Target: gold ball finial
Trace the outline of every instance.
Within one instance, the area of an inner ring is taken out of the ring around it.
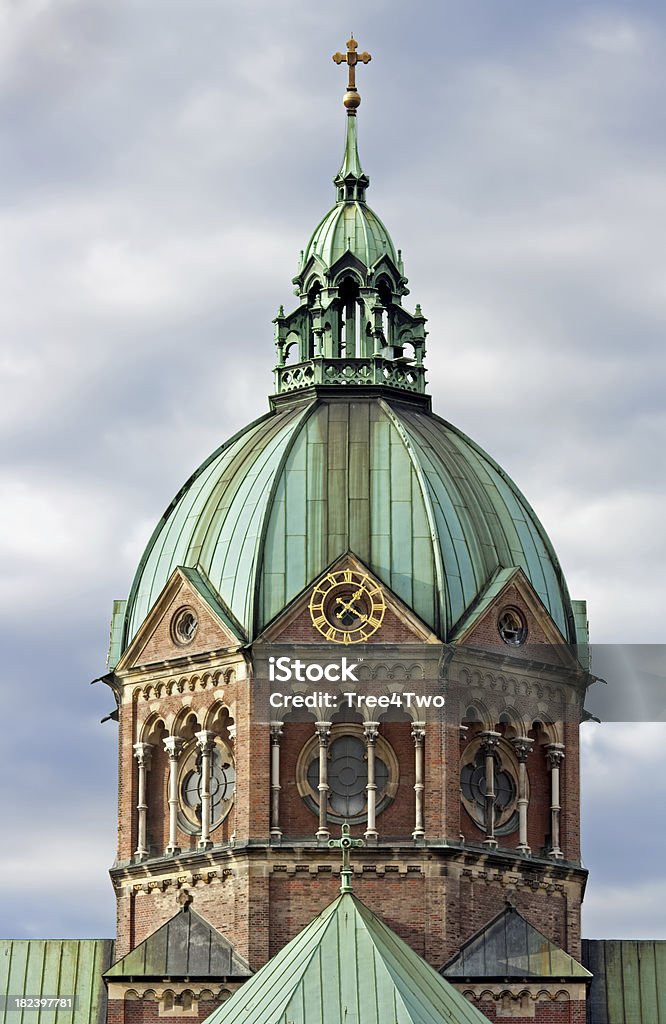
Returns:
[[[343,97],[343,104],[348,111],[352,110],[355,111],[359,106],[361,102],[360,94],[356,91],[347,91]]]

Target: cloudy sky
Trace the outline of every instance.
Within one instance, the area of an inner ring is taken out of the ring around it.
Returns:
[[[654,2],[537,4],[508,0],[359,0],[351,18],[307,0],[261,0],[232,6],[219,0],[0,0],[0,366],[2,371],[0,495],[0,592],[3,841],[0,850],[0,935],[13,936],[112,936],[115,915],[107,870],[114,857],[116,726],[98,721],[113,708],[110,692],[87,684],[104,671],[112,599],[126,596],[143,545],[174,492],[212,449],[266,408],[273,357],[271,320],[280,302],[289,306],[298,252],[331,202],[344,131],[344,72],[329,59],[353,31],[374,60],[359,72],[361,156],[372,181],[369,198],[403,251],[413,299],[429,319],[429,377],[435,408],[490,451],[524,490],[553,538],[574,596],[588,599],[593,641],[600,644],[664,642],[665,255],[666,145],[660,123],[666,103],[666,14]],[[583,737],[583,851],[591,876],[583,917],[586,936],[665,937],[663,724],[586,726]]]

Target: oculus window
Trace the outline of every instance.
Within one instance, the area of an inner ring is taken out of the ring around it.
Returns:
[[[368,780],[366,740],[361,726],[343,724],[332,727],[327,750],[328,816],[332,822],[357,821],[362,819],[367,812],[367,784]],[[378,815],[388,806],[395,796],[398,784],[398,764],[396,755],[388,742],[379,734],[375,744],[376,811]],[[299,757],[297,767],[297,780],[299,792],[310,809],[316,814],[319,807],[319,742],[316,734],[304,747]]]
[[[201,830],[201,806],[202,772],[201,753],[198,743],[194,742],[183,752],[179,778],[179,823],[184,830],[193,835]],[[213,746],[210,763],[211,825],[211,831],[221,824],[232,806],[235,794],[236,776],[232,752],[228,745],[220,738],[216,737]]]
[[[518,796],[518,763],[510,744],[502,739],[492,755],[494,760],[495,820],[495,835],[506,835],[516,830],[518,826],[517,800]],[[481,830],[486,830],[486,780],[485,753],[481,740],[472,740],[464,751],[461,760],[460,780],[461,798],[464,806],[476,826]]]
[[[194,639],[198,630],[199,623],[194,609],[186,606],[178,610],[173,617],[171,623],[171,635],[174,642],[181,646],[185,646],[191,643]]]
[[[518,610],[514,608],[505,608],[500,613],[498,617],[497,627],[502,640],[507,644],[513,646],[519,646],[525,643],[528,633],[527,624],[524,615]]]

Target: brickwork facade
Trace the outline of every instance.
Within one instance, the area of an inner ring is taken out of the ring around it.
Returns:
[[[176,914],[184,890],[196,911],[224,935],[256,971],[334,899],[339,889],[339,856],[316,841],[318,806],[303,796],[304,749],[313,739],[317,714],[304,711],[283,715],[279,740],[279,830],[271,832],[271,731],[265,714],[255,714],[252,655],[239,650],[194,589],[182,584],[158,606],[117,674],[121,683],[118,854],[112,873],[118,908],[117,959],[139,944]],[[424,838],[413,839],[416,822],[416,757],[412,717],[378,712],[379,735],[388,745],[400,779],[394,793],[377,817],[378,840],[355,854],[355,893],[421,956],[438,969],[510,902],[550,940],[576,957],[580,956],[580,910],[586,874],[579,866],[578,721],[542,721],[545,688],[564,704],[570,703],[566,673],[560,681],[552,668],[541,681],[529,663],[506,664],[506,650],[496,632],[497,607],[507,601],[524,613],[533,639],[550,646],[553,627],[539,624],[537,603],[525,601],[523,587],[513,584],[469,635],[469,653],[459,648],[450,666],[452,693],[459,693],[457,713],[426,722],[423,750]],[[532,857],[520,855],[517,828],[497,836],[497,848],[484,847],[485,831],[461,802],[461,762],[469,745],[489,729],[508,745],[518,735],[533,741],[526,762],[529,790],[527,835]],[[201,729],[220,735],[233,751],[236,779],[234,804],[211,835],[211,848],[201,849],[196,830],[186,828],[180,815],[176,823],[176,854],[166,854],[170,836],[168,736],[181,738],[185,752]],[[388,608],[382,628],[373,641],[379,660],[385,650],[387,686],[405,670],[398,651],[419,642],[427,652],[433,636],[395,603]],[[115,1000],[109,1011],[109,1021],[203,1020],[213,1007],[201,999],[198,1008],[167,1015],[164,1006],[150,996]],[[525,1005],[539,1024],[579,1022],[579,1001],[549,993]],[[322,644],[305,607],[293,607],[271,634],[279,644]],[[560,860],[551,858],[551,777],[545,748],[562,743],[565,757],[560,767]],[[203,645],[185,658],[173,639],[172,618],[185,603],[197,610]],[[139,768],[134,747],[150,743],[150,764],[146,773],[145,824],[148,853],[139,857]],[[490,1020],[512,1020],[497,991],[493,1003],[477,994],[473,998]],[[346,717],[360,736],[367,716],[349,712],[330,716],[336,729]],[[496,646],[502,664],[476,651],[480,641]],[[368,822],[362,814],[351,822],[352,836],[363,836]],[[480,721],[465,721],[467,702],[480,709]],[[436,666],[440,647],[431,655]]]

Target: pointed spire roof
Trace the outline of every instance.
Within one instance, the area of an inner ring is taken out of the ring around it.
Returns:
[[[352,893],[344,892],[240,989],[236,994],[208,1017],[205,1024],[314,1024],[443,1024],[487,1024],[487,1019],[405,943]]]
[[[361,165],[358,148],[357,118],[349,116],[346,119],[346,135],[344,152],[342,161],[339,171],[333,180],[338,190],[338,203],[347,200],[356,200],[360,202],[365,202],[365,191],[369,184],[370,179],[365,173]]]
[[[489,980],[502,978],[539,979],[553,978],[585,980],[593,977],[583,966],[534,927],[513,907],[509,906],[479,932],[464,944],[460,951],[440,972],[446,977]]]

